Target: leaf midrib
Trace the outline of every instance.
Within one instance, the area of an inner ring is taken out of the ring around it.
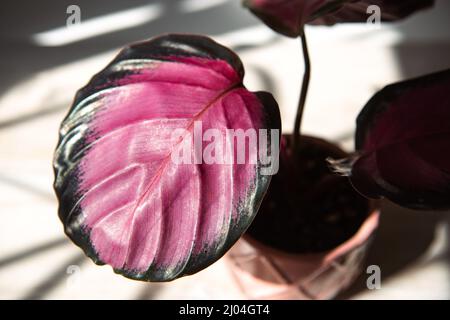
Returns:
[[[132,220],[130,228],[134,229],[133,228],[133,224],[136,211],[137,207],[141,204],[142,201],[148,194],[156,182],[162,175],[162,173],[168,164],[172,154],[174,148],[171,148],[170,152],[164,157],[161,164],[155,171],[157,172],[152,178],[148,185],[147,189],[143,193],[137,201],[135,205],[132,210],[130,219]],[[193,117],[186,128],[186,132],[192,132],[195,121],[196,121],[218,101],[224,97],[229,94],[234,90],[239,88],[243,86],[241,81],[231,86],[223,91],[219,94],[212,100],[199,112]],[[130,250],[128,245],[127,250],[122,268],[124,268],[129,256]],[[184,140],[185,136],[184,136],[177,142],[172,146],[176,146]],[[155,223],[156,224],[162,219],[161,215]],[[159,244],[161,239],[159,239],[157,248],[159,249]],[[130,237],[132,236],[132,232],[130,232]],[[122,240],[123,233],[120,238]],[[158,253],[156,253],[155,256],[156,257]],[[191,250],[192,252],[192,245]]]

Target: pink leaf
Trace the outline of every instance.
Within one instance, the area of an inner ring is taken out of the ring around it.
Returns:
[[[59,214],[68,236],[98,264],[109,264],[117,272],[134,279],[152,281],[167,281],[202,270],[222,256],[249,226],[257,211],[270,181],[270,176],[261,174],[263,163],[247,161],[233,164],[216,163],[208,164],[201,158],[208,142],[200,140],[200,150],[194,140],[197,130],[217,129],[224,136],[228,129],[242,130],[281,129],[278,106],[270,94],[248,92],[242,84],[244,71],[240,60],[234,53],[206,37],[190,35],[168,35],[128,46],[102,71],[93,77],[87,86],[78,91],[74,104],[61,126],[59,143],[55,153],[55,189],[60,202]],[[187,163],[175,162],[175,155],[186,155]],[[256,152],[247,144],[246,154]],[[182,130],[182,134],[174,138],[175,130]],[[268,134],[268,148],[274,143]],[[239,151],[234,144],[233,152]]]

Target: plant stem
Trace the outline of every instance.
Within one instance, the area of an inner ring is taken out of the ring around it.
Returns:
[[[300,35],[301,40],[302,48],[304,63],[304,73],[301,90],[297,111],[294,128],[293,139],[294,137],[294,154],[298,154],[299,146],[300,135],[300,131],[302,120],[303,113],[309,86],[311,69],[310,60],[307,43],[306,35],[304,29],[301,36]]]

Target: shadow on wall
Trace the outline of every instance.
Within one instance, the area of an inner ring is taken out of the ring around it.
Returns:
[[[3,3],[0,14],[0,39],[2,46],[0,53],[0,73],[8,74],[8,78],[4,77],[0,78],[0,95],[13,85],[36,72],[91,56],[103,52],[123,46],[128,43],[150,38],[157,35],[170,32],[193,33],[216,35],[237,30],[260,23],[248,11],[241,8],[240,1],[233,0],[213,1],[214,5],[200,7],[196,6],[192,0],[166,0],[96,1],[80,0],[76,2],[81,11],[81,23],[131,9],[144,10],[149,6],[156,5],[161,8],[158,14],[147,21],[143,21],[138,25],[127,27],[59,46],[50,47],[40,46],[33,42],[32,36],[38,33],[64,27],[68,16],[65,9],[74,2],[67,0],[56,1],[46,0],[37,2],[20,0]]]
[[[406,209],[385,201],[382,205],[379,229],[368,256],[366,262],[363,273],[347,291],[340,295],[339,299],[348,299],[359,293],[368,290],[366,284],[368,276],[364,271],[371,265],[376,265],[380,267],[381,271],[381,280],[384,282],[399,272],[406,269],[423,256],[435,239],[437,226],[441,223],[447,223],[447,230],[450,230],[450,213],[444,212],[422,212]],[[450,243],[447,243],[447,251],[442,253],[442,256],[436,257],[447,259],[450,266]]]

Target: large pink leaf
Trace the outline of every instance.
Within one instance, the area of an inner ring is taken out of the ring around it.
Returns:
[[[372,12],[367,12],[368,7],[374,5],[380,7],[381,21],[394,21],[404,18],[417,11],[431,6],[435,0],[413,0],[409,1],[389,0],[243,0],[243,4],[247,7],[270,27],[280,33],[290,37],[299,37],[305,24],[328,25],[340,22],[366,22],[370,17]]]
[[[366,196],[375,198],[386,197],[403,206],[418,209],[445,209],[450,208],[450,70],[391,85],[377,93],[368,103],[359,116],[357,122],[356,145],[359,155],[350,161],[350,179],[355,188]]]
[[[280,129],[280,118],[277,104],[269,93],[249,93],[243,85],[244,70],[238,57],[232,52],[206,37],[189,35],[167,35],[127,47],[102,71],[93,77],[87,86],[80,90],[69,113],[62,123],[54,163],[56,177],[55,189],[60,202],[59,215],[64,224],[67,235],[97,263],[111,265],[115,271],[133,279],[152,281],[166,281],[201,270],[221,257],[249,226],[257,211],[270,181],[270,175],[264,175],[262,162],[250,162],[250,144],[246,145],[246,161],[237,164],[207,163],[194,155],[206,150],[208,143],[200,140],[200,150],[194,142],[185,149],[185,141],[193,141],[199,122],[204,133],[207,129],[216,129],[225,136],[226,129],[245,130]],[[191,151],[191,162],[183,163],[174,162],[174,153],[181,155]],[[184,129],[178,140],[173,138],[174,131]],[[273,141],[268,133],[268,151]],[[237,152],[237,143],[232,151]]]

